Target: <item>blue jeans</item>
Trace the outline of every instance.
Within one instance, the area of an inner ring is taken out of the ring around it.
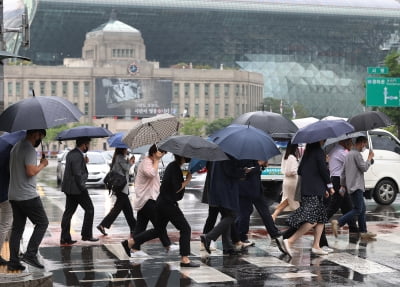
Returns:
[[[367,232],[366,221],[365,212],[366,214],[366,208],[364,199],[363,194],[363,190],[359,189],[350,194],[350,195],[353,205],[353,209],[348,212],[341,217],[339,218],[338,223],[339,221],[339,226],[343,226],[347,223],[348,225],[354,217],[358,217],[358,222],[359,232],[363,233]]]

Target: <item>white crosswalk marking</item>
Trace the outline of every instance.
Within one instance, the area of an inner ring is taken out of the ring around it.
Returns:
[[[280,267],[291,267],[295,265],[290,264],[279,259],[275,257],[271,256],[264,256],[262,257],[251,257],[241,258],[244,260],[258,267],[271,267],[275,266]]]
[[[324,258],[337,264],[348,268],[361,274],[370,274],[379,273],[392,272],[396,272],[396,270],[387,267],[369,260],[365,259],[346,253],[332,253],[324,257]]]

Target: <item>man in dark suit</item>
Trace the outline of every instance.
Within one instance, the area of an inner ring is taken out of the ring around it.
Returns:
[[[89,150],[90,138],[83,137],[76,140],[76,148],[69,152],[66,158],[66,163],[62,185],[62,192],[64,192],[66,196],[66,201],[65,210],[62,218],[61,225],[62,230],[61,235],[60,244],[72,244],[76,243],[76,240],[72,240],[70,232],[71,220],[79,204],[85,211],[81,234],[83,241],[98,241],[98,238],[93,238],[92,230],[94,215],[94,207],[85,184],[88,177],[88,173],[86,165],[88,159],[83,155]]]

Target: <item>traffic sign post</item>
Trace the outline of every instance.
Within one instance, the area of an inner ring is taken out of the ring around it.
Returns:
[[[366,78],[366,106],[391,107],[400,107],[400,78]]]
[[[389,72],[389,71],[388,67],[368,67],[367,70],[368,74],[388,74]]]

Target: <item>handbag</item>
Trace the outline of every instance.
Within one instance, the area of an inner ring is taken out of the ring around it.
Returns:
[[[300,202],[301,202],[301,183],[302,179],[301,175],[298,175],[297,180],[295,192],[294,196],[294,200]]]
[[[104,182],[110,194],[112,193],[114,194],[122,191],[123,189],[127,183],[126,177],[112,170],[111,171],[107,173],[104,179]]]

